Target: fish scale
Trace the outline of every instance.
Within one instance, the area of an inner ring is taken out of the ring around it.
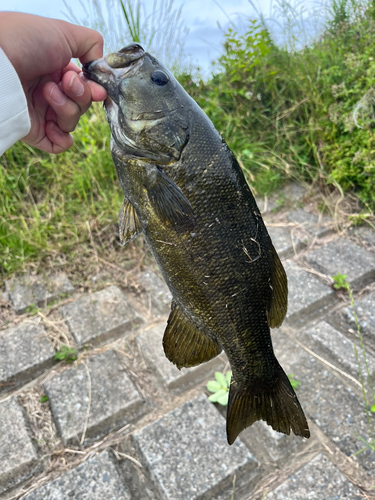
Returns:
[[[136,44],[84,66],[85,75],[103,85],[109,94],[104,106],[112,134],[112,154],[125,197],[120,219],[120,240],[125,244],[142,231],[173,297],[171,310],[163,340],[165,354],[178,368],[193,366],[209,360],[224,350],[231,365],[232,375],[227,412],[227,439],[231,445],[240,432],[256,420],[263,419],[277,431],[309,437],[307,421],[288,378],[275,357],[272,346],[270,327],[279,327],[285,317],[287,306],[287,281],[284,269],[271,241],[253,196],[236,159],[208,118],[163,65]]]

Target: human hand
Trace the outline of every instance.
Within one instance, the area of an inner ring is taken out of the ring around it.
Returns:
[[[83,64],[103,56],[103,40],[101,35],[94,30],[74,25],[64,21],[14,12],[0,12],[0,45],[18,74],[26,96],[31,124],[30,133],[21,140],[48,153],[59,153],[70,148],[73,143],[73,137],[68,133],[74,130],[81,115],[85,113],[93,101],[103,101],[107,95],[106,90],[96,83],[85,79],[79,67],[70,61],[76,57]]]

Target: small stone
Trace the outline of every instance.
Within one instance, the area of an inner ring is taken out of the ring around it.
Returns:
[[[363,497],[359,490],[353,486],[329,460],[324,455],[319,454],[312,460],[272,492],[267,494],[267,500],[304,500],[308,499],[321,500],[361,500]]]
[[[302,241],[296,236],[291,234],[288,230],[283,227],[268,225],[270,224],[266,224],[268,232],[271,238],[273,244],[278,254],[281,259],[285,259],[292,256],[300,250],[304,246]]]
[[[142,295],[143,301],[145,306],[150,309],[152,314],[158,316],[169,312],[171,307],[172,295],[164,281],[153,272],[147,271],[148,272],[143,272],[138,275],[137,280],[144,287],[146,292]]]
[[[14,279],[5,281],[6,290],[14,306],[16,314],[21,314],[25,312],[27,308],[38,307],[45,307],[54,300],[62,298],[73,293],[74,288],[65,273],[52,276],[24,276]]]
[[[276,355],[286,374],[293,374],[301,384],[297,392],[298,399],[306,415],[317,424],[320,428],[346,455],[350,456],[355,460],[370,474],[375,474],[375,470],[373,466],[373,453],[370,448],[355,454],[365,447],[362,440],[370,440],[370,430],[366,414],[364,401],[360,394],[360,388],[355,392],[339,378],[329,368],[296,344],[283,333],[279,332],[273,339]]]
[[[38,458],[30,437],[27,430],[27,425],[21,407],[14,397],[0,403],[0,494],[31,476],[35,470]]]
[[[119,287],[115,286],[111,286],[89,295],[85,295],[76,301],[65,305],[60,310],[67,323],[69,328],[77,343],[80,345],[90,342],[100,343],[107,339],[112,338],[132,329],[143,320],[140,317],[128,302]]]
[[[301,269],[295,262],[289,260],[284,263],[284,268],[288,278],[288,304],[287,319],[292,322],[300,319],[303,320],[305,315],[314,312],[332,302],[335,297],[333,290],[328,286],[323,283],[316,277],[312,274]]]
[[[63,372],[44,384],[45,393],[48,397],[55,423],[64,443],[64,444],[80,442],[86,423],[89,403],[90,404],[89,415],[85,436],[87,442],[102,436],[115,429],[119,428],[132,420],[138,415],[137,411],[141,405],[142,399],[127,375],[123,366],[114,351],[109,350],[101,354],[95,355],[86,362],[86,366],[82,363]]]
[[[352,241],[341,238],[340,239],[332,241],[317,249],[312,250],[306,254],[305,259],[309,264],[319,271],[332,277],[338,274],[347,275],[347,280],[352,287],[356,287],[369,282],[375,279],[375,255],[352,242]]]
[[[9,388],[13,389],[22,384],[37,376],[45,369],[53,364],[55,352],[52,345],[47,338],[45,330],[38,319],[32,319],[24,322],[14,327],[9,328],[0,332],[0,392]]]
[[[162,341],[166,325],[165,323],[160,323],[150,329],[143,330],[136,338],[136,342],[147,363],[150,364],[163,384],[167,386],[170,390],[189,383],[190,382],[200,380],[208,372],[212,373],[216,370],[222,369],[224,364],[221,358],[216,357],[208,362],[192,368],[183,368],[180,370],[166,358],[162,345]]]
[[[355,300],[354,305],[354,310],[350,305],[343,310],[343,316],[350,324],[355,331],[357,330],[354,313],[356,311],[361,333],[371,344],[375,351],[375,292],[373,292],[368,295],[362,297]]]
[[[322,237],[332,232],[334,227],[332,218],[323,215],[320,219],[317,215],[309,213],[302,209],[300,209],[288,213],[287,218],[289,222],[296,223],[297,227],[305,231],[311,236]]]
[[[50,482],[46,483],[42,487],[23,497],[23,500],[64,500],[71,498],[82,500],[131,500],[130,493],[124,484],[120,475],[108,451],[105,451]]]
[[[324,357],[341,369],[360,379],[358,364],[354,348],[355,344],[341,333],[326,322],[323,321],[306,330],[297,334],[297,338],[303,343]],[[367,363],[371,377],[375,377],[375,359],[370,353],[366,354]],[[367,377],[367,370],[361,347],[356,345],[358,355],[361,365],[361,371],[364,377]]]
[[[209,401],[205,395],[201,394],[192,400],[187,402],[145,427],[133,433],[132,439],[141,456],[161,497],[165,500],[193,500],[207,498],[218,498],[228,487],[228,499],[230,495],[234,474],[238,479],[245,474],[248,482],[255,476],[257,463],[241,441],[237,439],[231,447],[227,443],[225,429],[225,420]]]

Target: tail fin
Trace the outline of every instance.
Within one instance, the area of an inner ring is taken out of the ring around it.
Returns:
[[[291,429],[295,435],[309,438],[310,434],[306,418],[299,402],[286,374],[280,366],[278,379],[271,389],[261,388],[255,390],[251,387],[237,387],[236,383],[233,381],[230,388],[227,412],[227,440],[230,445],[234,442],[240,432],[258,420],[264,420],[275,430],[289,435]]]

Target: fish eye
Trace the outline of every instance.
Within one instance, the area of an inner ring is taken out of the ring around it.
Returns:
[[[163,72],[159,70],[155,70],[150,76],[151,81],[156,85],[161,86],[163,86],[167,84],[169,80],[168,76]]]

